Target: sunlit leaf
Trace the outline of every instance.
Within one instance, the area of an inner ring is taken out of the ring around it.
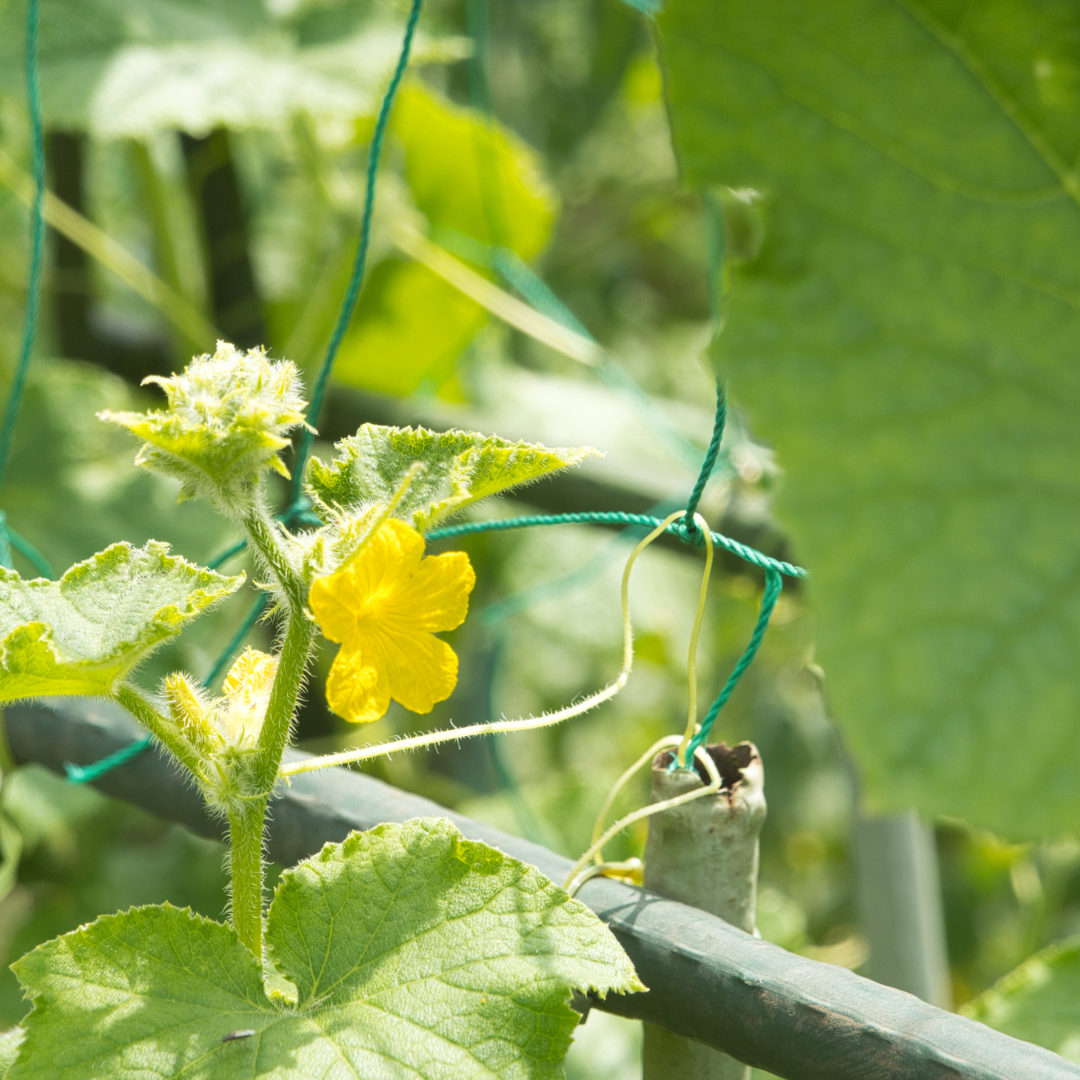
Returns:
[[[140,550],[122,542],[69,569],[59,581],[21,579],[14,571],[0,570],[0,701],[55,695],[108,695],[119,680],[136,664],[200,612],[239,587],[244,576],[227,578],[169,554],[167,545],[152,542]]]
[[[509,248],[525,260],[531,259],[546,246],[554,221],[557,201],[543,174],[539,156],[504,126],[474,111],[451,104],[420,83],[412,83],[403,88],[395,109],[392,131],[405,150],[405,175],[416,204],[433,225],[450,228],[478,242]]]
[[[556,201],[543,175],[538,156],[509,130],[478,113],[452,104],[418,82],[403,86],[393,114],[392,133],[404,152],[404,173],[414,200],[437,234],[442,230],[468,243],[507,247],[526,260],[538,255],[548,241],[555,218]],[[456,358],[486,321],[486,311],[425,267],[393,258],[386,260],[375,269],[365,286],[352,327],[343,342],[334,376],[348,385],[403,396],[422,388],[436,392],[452,377]]]
[[[229,928],[169,906],[141,908],[104,918],[35,949],[14,966],[34,1003],[19,1059],[8,1079],[97,1074],[120,1080],[181,1077],[187,1080],[338,1075],[377,1077],[415,1076],[441,1080],[489,1075],[557,1080],[578,1016],[567,1005],[572,988],[622,992],[642,989],[625,954],[600,920],[533,869],[481,844],[465,841],[450,822],[422,819],[351,836],[283,875],[270,910],[266,936],[279,971],[299,989],[298,1004],[264,993],[262,965]],[[252,1035],[223,1042],[223,1036],[247,1030]]]
[[[965,1014],[1008,1035],[1045,1047],[1080,1064],[1080,938],[1073,938],[1036,954],[964,1008]]]
[[[1003,0],[961,6],[941,0],[668,0],[658,22],[676,147],[687,180],[762,192],[766,235],[758,258],[735,270],[715,360],[760,435],[771,441],[787,474],[778,509],[812,575],[808,589],[820,615],[819,657],[828,677],[829,699],[873,806],[959,815],[1018,838],[1057,833],[1080,818],[1080,708],[1075,687],[1080,631],[1080,592],[1073,571],[1080,500],[1077,342],[1080,338],[1080,190],[1071,170],[1080,145],[1080,85],[1074,77],[1080,6]]]
[[[457,358],[486,320],[485,310],[422,265],[389,258],[375,267],[361,296],[353,327],[344,339],[334,369],[335,377],[345,384],[403,397],[422,388],[435,392],[453,375]]]
[[[423,428],[397,428],[366,424],[354,435],[337,443],[338,455],[330,465],[313,458],[307,476],[312,495],[326,507],[354,510],[374,505],[388,505],[397,496],[405,474],[418,461],[425,469],[407,488],[393,511],[422,532],[480,499],[526,484],[581,462],[598,452],[588,447],[552,449],[535,444],[505,440],[465,431],[433,432]]]

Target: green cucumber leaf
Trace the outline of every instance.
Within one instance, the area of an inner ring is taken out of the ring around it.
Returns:
[[[5,1076],[7,1071],[16,1061],[21,1045],[25,1037],[25,1031],[20,1027],[15,1027],[0,1033],[0,1077]]]
[[[1047,1048],[1072,1061],[1080,1063],[1080,936],[1050,947],[1033,956],[961,1010],[967,1016],[1011,1036]]]
[[[123,541],[70,568],[59,581],[21,579],[15,571],[0,569],[0,702],[50,695],[108,695],[130,669],[202,611],[239,588],[245,576],[225,577],[169,554],[168,545],[152,541],[140,549]]]
[[[450,1080],[478,1077],[557,1078],[578,1017],[567,1005],[573,988],[621,992],[643,990],[628,959],[602,922],[533,869],[481,844],[468,841],[446,820],[421,819],[353,834],[282,875],[269,911],[266,941],[282,975],[299,989],[299,1003],[264,991],[262,964],[242,945],[232,929],[168,905],[141,908],[106,917],[37,948],[13,966],[33,1002],[20,1055],[7,1079],[108,1076],[111,1080],[272,1078],[300,1077],[415,1077]],[[252,1031],[252,1035],[223,1042],[225,1035]]]
[[[575,465],[598,452],[588,447],[551,449],[537,444],[517,443],[476,433],[453,430],[441,434],[422,428],[400,428],[365,424],[353,435],[336,444],[339,454],[329,465],[313,457],[307,475],[310,495],[324,508],[353,512],[375,505],[389,505],[398,494],[406,472],[419,461],[425,468],[400,498],[394,512],[423,533],[470,504]]]
[[[286,433],[304,423],[305,402],[297,369],[290,361],[267,361],[263,348],[242,352],[234,346],[219,340],[215,354],[195,357],[182,374],[166,378],[153,375],[144,381],[160,384],[169,399],[167,408],[146,413],[102,412],[100,419],[121,425],[145,441],[136,463],[182,482],[181,498],[203,497],[228,508],[245,505],[264,471],[289,474],[278,452],[290,443]]]
[[[725,184],[762,208],[766,230],[758,257],[734,267],[714,359],[759,436],[771,441],[788,476],[776,508],[797,544],[819,620],[818,656],[828,676],[831,707],[859,766],[869,806],[962,816],[1015,838],[1055,834],[1080,819],[1080,714],[1074,689],[1080,633],[1080,584],[1075,576],[1080,386],[1075,354],[1080,334],[1080,187],[1072,170],[1080,145],[1080,83],[1075,79],[1080,6],[1013,0],[958,5],[947,0],[668,0],[657,22],[675,144],[684,178],[697,185]]]
[[[342,343],[334,368],[334,378],[343,384],[385,394],[404,397],[421,389],[433,392],[443,390],[454,376],[458,356],[487,321],[485,310],[423,265],[387,257],[374,268],[360,297],[353,323]]]

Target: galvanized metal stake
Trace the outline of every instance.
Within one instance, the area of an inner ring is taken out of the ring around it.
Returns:
[[[645,855],[644,887],[666,897],[702,909],[749,933],[754,933],[760,832],[766,815],[763,765],[755,745],[745,742],[731,748],[722,743],[707,747],[724,781],[719,792],[651,816]],[[663,1029],[645,1023],[643,1080],[749,1080],[750,1069],[726,1054]],[[697,771],[670,768],[672,753],[660,754],[653,763],[651,803],[678,796],[707,783]]]
[[[932,829],[912,812],[880,817],[857,815],[855,827],[855,864],[859,913],[870,947],[869,976],[878,982],[907,991],[942,1009],[952,1008],[951,991],[936,850]]]

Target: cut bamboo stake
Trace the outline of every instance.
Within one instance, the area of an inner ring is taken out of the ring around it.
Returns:
[[[644,887],[669,898],[704,910],[747,932],[754,933],[760,832],[766,815],[763,766],[756,747],[746,741],[730,749],[723,743],[706,748],[724,779],[720,791],[651,817],[645,856]],[[702,1044],[645,1023],[643,1080],[749,1080],[751,1069],[736,1060]],[[705,785],[697,770],[668,769],[674,757],[669,751],[658,755],[653,764],[651,802],[670,799]]]

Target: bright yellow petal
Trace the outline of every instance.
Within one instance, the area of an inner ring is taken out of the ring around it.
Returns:
[[[424,541],[418,532],[398,519],[389,518],[379,529],[369,542],[342,573],[349,576],[349,591],[368,608],[373,608],[400,589],[402,583],[408,580],[420,564],[424,551]]]
[[[254,742],[261,731],[277,667],[277,659],[267,654],[248,647],[232,665],[223,683],[224,705],[217,713],[218,722],[226,741],[232,745],[239,745],[246,740]]]
[[[361,622],[379,618],[384,605],[412,575],[420,565],[424,547],[423,539],[416,531],[396,519],[390,519],[383,524],[356,558],[344,570],[315,580],[309,595],[309,603],[324,635],[330,640],[346,643],[355,640]]]
[[[346,571],[317,579],[313,582],[309,595],[309,606],[325,637],[332,641],[343,642],[355,636],[357,623],[356,609],[357,604],[350,588],[351,580]]]
[[[364,663],[360,652],[342,648],[332,665],[327,682],[327,701],[332,711],[347,720],[356,723],[372,722],[383,716],[389,707],[391,695],[385,672],[374,666]]]
[[[458,658],[448,644],[428,633],[408,634],[376,633],[366,639],[365,646],[372,658],[371,662],[387,675],[391,696],[406,708],[417,713],[428,713],[435,704],[449,697],[456,685],[458,672]]]
[[[403,582],[391,601],[386,604],[387,613],[395,622],[406,621],[413,629],[434,632],[451,630],[460,625],[466,617],[470,594],[475,584],[475,573],[466,554],[462,551],[425,558],[407,581]]]

